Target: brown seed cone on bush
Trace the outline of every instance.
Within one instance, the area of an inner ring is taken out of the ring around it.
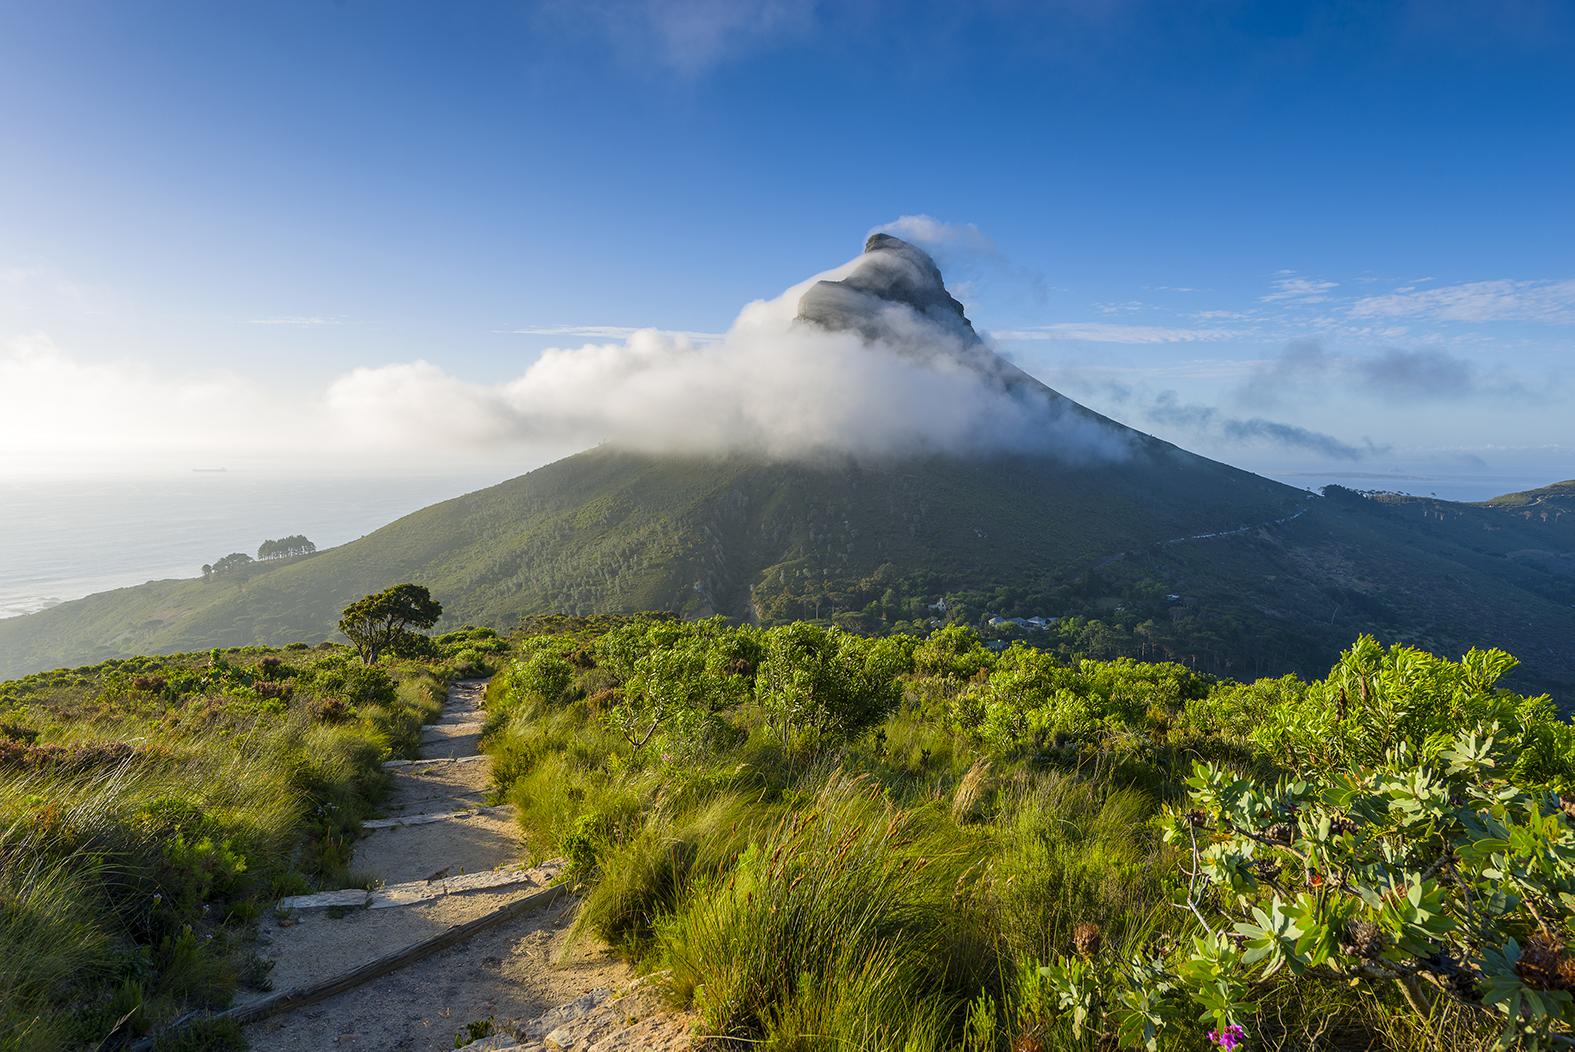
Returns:
[[[1045,1052],[1045,1045],[1039,1038],[1029,1034],[1021,1034],[1013,1041],[1012,1052]]]
[[[1073,944],[1077,953],[1086,957],[1091,957],[1098,954],[1101,944],[1102,934],[1100,926],[1091,922],[1080,922],[1073,928]]]
[[[1373,921],[1359,920],[1346,925],[1342,941],[1357,955],[1366,958],[1373,958],[1382,950],[1384,941],[1382,929]]]
[[[1539,932],[1527,937],[1523,945],[1520,958],[1515,966],[1515,971],[1528,986],[1539,989],[1575,990],[1575,962],[1565,954],[1562,940],[1556,935],[1546,932]]]

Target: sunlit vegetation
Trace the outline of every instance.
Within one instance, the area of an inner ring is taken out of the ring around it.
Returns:
[[[466,629],[423,641],[423,654],[366,667],[348,646],[301,644],[120,660],[0,684],[0,1049],[109,1048],[161,1026],[189,1009],[224,1006],[241,983],[266,988],[268,977],[249,943],[252,921],[279,896],[356,882],[348,867],[358,824],[385,788],[381,760],[415,754],[421,725],[440,709],[446,680],[457,674],[489,674],[507,645],[489,630]]]
[[[118,661],[0,683],[0,1048],[87,1046],[122,1041],[269,980],[248,942],[257,915],[281,894],[349,885],[354,830],[383,790],[382,759],[411,754],[450,677],[492,675],[485,737],[500,795],[515,804],[532,853],[565,856],[580,894],[577,934],[605,940],[648,972],[726,1048],[955,1050],[1317,1048],[1551,1047],[1570,1038],[1575,965],[1575,730],[1551,701],[1502,688],[1512,657],[1476,650],[1455,661],[1361,637],[1323,679],[1221,680],[1179,663],[1079,658],[1063,644],[998,646],[967,627],[867,636],[808,621],[766,627],[650,616],[534,617],[509,641],[482,627],[426,636],[402,627],[369,662],[351,646],[298,644]]]
[[[342,613],[338,626],[366,665],[373,665],[383,653],[409,649],[416,644],[417,630],[431,628],[442,614],[442,606],[423,585],[404,583],[364,597],[350,604]]]
[[[1017,645],[996,654],[968,628],[869,639],[822,625],[749,626],[639,618],[538,621],[490,690],[487,746],[535,854],[565,854],[583,891],[578,930],[607,940],[660,979],[725,1047],[951,1049],[1302,1047],[1332,1048],[1539,1047],[1569,1033],[1575,970],[1575,829],[1563,794],[1575,789],[1575,732],[1546,697],[1527,698],[1498,686],[1514,660],[1497,651],[1473,651],[1458,662],[1361,638],[1324,680],[1219,681],[1178,664],[1078,659]]]

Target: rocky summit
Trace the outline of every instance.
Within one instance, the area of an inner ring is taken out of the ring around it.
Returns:
[[[863,253],[851,263],[844,278],[818,281],[801,296],[796,320],[834,332],[850,332],[910,360],[936,365],[943,358],[987,377],[995,386],[1020,394],[1032,392],[1046,409],[1062,410],[1072,404],[999,356],[984,343],[967,317],[963,306],[947,289],[940,269],[925,251],[897,237],[876,232],[866,240]]]
[[[890,311],[906,309],[964,342],[981,343],[965,313],[963,305],[947,291],[940,269],[925,251],[894,236],[877,233],[867,239],[864,249],[845,278],[816,282],[799,300],[798,318],[832,330],[855,330],[869,339],[897,339],[907,334],[890,324]]]

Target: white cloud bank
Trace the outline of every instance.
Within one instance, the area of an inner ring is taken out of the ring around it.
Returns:
[[[465,383],[426,361],[357,370],[333,382],[326,398],[332,417],[358,442],[379,447],[395,441],[409,428],[429,433],[443,430],[474,445],[549,442],[589,445],[604,441],[641,449],[684,452],[745,451],[783,458],[828,453],[877,456],[984,448],[1044,447],[1077,457],[1113,452],[1120,442],[1068,420],[1065,427],[1048,420],[1043,401],[1007,393],[997,378],[972,366],[956,332],[899,305],[882,308],[881,324],[893,337],[875,340],[794,321],[799,299],[816,278],[744,309],[725,336],[700,343],[693,334],[638,329],[621,341],[547,350],[519,376],[495,387]],[[862,263],[857,260],[820,278],[838,279]]]
[[[240,460],[272,466],[452,466],[454,457],[523,469],[574,449],[607,442],[641,449],[686,452],[745,451],[778,457],[842,454],[865,456],[1031,447],[1080,458],[1124,453],[1119,433],[1071,413],[1056,414],[1053,402],[1003,383],[1001,373],[979,368],[978,350],[965,347],[958,332],[897,303],[880,307],[877,340],[794,321],[799,298],[814,280],[843,278],[870,257],[863,257],[769,299],[747,305],[725,335],[635,330],[622,338],[546,350],[515,379],[493,385],[469,382],[426,360],[355,369],[313,393],[234,376],[171,378],[134,365],[75,361],[39,335],[0,348],[0,475],[130,463],[197,467]],[[585,329],[617,338],[624,331]]]
[[[171,457],[182,457],[191,466],[208,466],[212,457],[255,456],[261,451],[302,453],[314,428],[310,413],[297,400],[278,395],[236,375],[171,376],[137,363],[87,361],[68,355],[40,332],[0,343],[0,474],[10,475],[65,471],[89,472],[168,463]]]

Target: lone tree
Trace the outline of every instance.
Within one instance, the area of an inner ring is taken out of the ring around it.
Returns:
[[[351,642],[366,665],[373,665],[382,653],[401,639],[411,634],[412,629],[431,628],[442,614],[442,604],[432,597],[426,587],[410,583],[403,583],[360,599],[346,607],[337,627]]]

